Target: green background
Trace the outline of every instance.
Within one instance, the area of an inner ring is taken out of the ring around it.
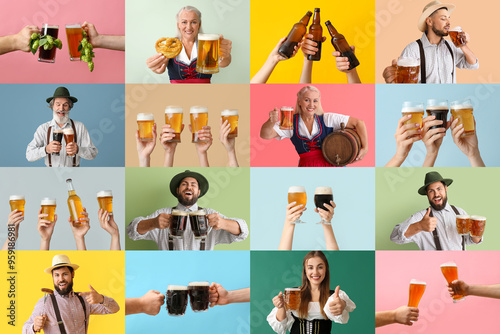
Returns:
[[[403,167],[397,168],[376,168],[376,250],[418,250],[417,245],[413,243],[398,245],[389,239],[394,226],[402,222],[416,212],[430,206],[427,197],[419,195],[417,191],[424,183],[425,173],[432,171],[438,171],[445,178],[450,178],[455,181],[448,187],[448,203],[463,209],[470,215],[478,215],[487,217],[485,232],[482,244],[466,246],[468,250],[500,250],[500,245],[497,237],[500,232],[500,227],[496,223],[500,215],[497,196],[493,196],[494,191],[500,187],[500,180],[498,176],[499,168],[407,168]]]
[[[332,323],[332,333],[373,333],[374,324],[375,284],[375,251],[326,251],[325,254],[328,260],[330,268],[330,289],[334,290],[337,285],[343,290],[356,305],[356,309],[350,313],[350,318],[347,324]],[[266,319],[274,306],[271,299],[288,287],[301,286],[302,264],[303,258],[309,252],[303,251],[251,251],[251,258],[251,333],[274,333]]]
[[[161,208],[177,206],[178,201],[170,192],[169,187],[170,181],[176,174],[184,172],[187,168],[166,168],[162,167],[144,168],[137,167],[133,168],[126,168],[125,174],[126,204],[126,226],[135,218],[141,216],[146,216]],[[249,168],[221,168],[211,167],[209,168],[190,168],[189,170],[198,172],[205,176],[209,183],[209,191],[197,201],[199,206],[213,209],[228,217],[232,217],[244,219],[250,230],[250,173]],[[133,241],[126,236],[126,250],[154,250],[159,249],[154,241],[146,240]],[[216,245],[215,250],[250,250],[250,235],[246,240],[230,244]]]

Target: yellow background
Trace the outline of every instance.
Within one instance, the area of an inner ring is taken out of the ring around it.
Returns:
[[[7,318],[3,317],[0,328],[2,333],[21,333],[23,325],[30,317],[36,303],[45,294],[39,289],[44,288],[54,289],[52,277],[43,270],[51,266],[53,255],[64,254],[68,256],[71,262],[81,266],[75,272],[73,291],[79,292],[90,291],[89,284],[99,293],[112,298],[120,305],[120,311],[114,314],[106,315],[91,315],[88,332],[96,334],[119,333],[125,333],[125,306],[124,302],[125,290],[125,252],[119,251],[89,251],[85,252],[71,251],[16,251],[17,280],[16,295],[16,327],[6,326]],[[3,311],[7,309],[9,301],[7,297],[8,288],[6,278],[2,277],[0,287],[0,304]],[[7,273],[7,251],[1,251],[0,256],[0,263]]]
[[[323,36],[328,37],[323,45],[321,60],[313,63],[312,78],[312,83],[347,83],[346,75],[336,69],[335,60],[332,54],[335,50],[331,43],[331,37],[324,23],[329,20],[339,33],[343,34],[349,44],[356,47],[355,53],[361,64],[357,67],[362,83],[374,83],[375,53],[374,18],[375,2],[371,0],[349,1],[335,1],[321,0],[312,2],[295,0],[287,1],[277,1],[251,0],[251,78],[261,68],[270,53],[282,37],[286,37],[294,24],[304,16],[308,10],[313,12],[315,7],[319,7]],[[279,62],[269,79],[268,83],[299,83],[304,57],[302,51],[298,51],[294,58]],[[313,22],[311,17],[309,25]]]

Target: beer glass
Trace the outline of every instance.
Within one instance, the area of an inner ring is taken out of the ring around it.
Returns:
[[[191,307],[194,312],[203,312],[208,310],[209,304],[209,282],[190,282],[188,286],[189,295],[190,299],[190,303]]]
[[[41,200],[41,204],[42,214],[47,214],[49,215],[43,219],[50,221],[53,224],[55,221],[56,199],[50,198],[44,198]]]
[[[397,61],[396,72],[396,79],[395,83],[418,83],[420,70],[420,59],[416,58],[403,57],[399,57]]]
[[[113,215],[113,207],[112,209],[113,198],[112,191],[110,190],[104,190],[97,193],[97,199],[99,204],[99,208],[109,213],[109,217]]]
[[[174,138],[168,141],[169,142],[181,142],[180,136],[182,128],[183,116],[183,108],[178,106],[167,106],[165,110],[165,124],[166,124],[170,125],[173,130],[174,128]]]
[[[470,233],[471,224],[471,220],[469,215],[457,215],[456,218],[456,222],[457,230],[458,234],[462,235],[466,235]]]
[[[211,231],[211,227],[208,224],[208,219],[205,210],[196,210],[198,211],[189,212],[189,216],[190,224],[192,231],[196,239],[201,239],[206,238],[208,233]]]
[[[25,196],[23,195],[11,195],[9,198],[9,202],[11,209],[11,211],[18,210],[18,212],[22,212],[24,217],[25,205]]]
[[[184,211],[173,209],[171,213],[172,217],[172,220],[169,228],[170,234],[174,239],[181,239],[183,238],[183,234],[185,230],[187,225],[188,213]]]
[[[188,301],[188,286],[168,285],[166,295],[166,306],[169,316],[184,316],[187,307]]]
[[[296,206],[301,205],[302,203],[303,207],[304,208],[307,202],[307,195],[305,189],[305,187],[301,186],[291,186],[290,188],[289,186],[288,197],[288,204],[293,203],[291,202],[296,202]],[[291,223],[292,224],[306,223],[299,219],[298,217],[298,219]]]
[[[53,141],[56,141],[59,142],[61,145],[63,136],[63,131],[61,130],[54,130],[52,134],[53,134]],[[61,154],[58,152],[54,152],[56,153],[52,153],[53,155],[58,156]]]
[[[326,211],[328,211],[327,207],[323,204],[326,204],[331,205],[330,201],[333,201],[333,195],[331,187],[317,187],[315,191],[314,201],[316,208],[320,208]],[[318,224],[324,224],[329,225],[332,224],[326,221],[326,220],[322,219]]]
[[[198,54],[197,59],[196,70],[198,73],[211,74],[219,72],[219,42],[220,36],[217,34],[198,34]]]
[[[471,136],[475,134],[475,124],[473,114],[473,107],[470,100],[466,99],[467,100],[459,100],[451,102],[451,113],[454,119],[458,118],[459,121],[457,125],[463,124],[464,132],[461,137]]]
[[[82,28],[80,24],[70,24],[65,26],[68,43],[68,46],[70,58],[71,61],[79,61],[81,53],[78,49],[80,42],[83,38]]]
[[[294,108],[292,107],[282,106],[280,109],[280,119],[279,128],[282,130],[293,130],[293,116]]]
[[[422,124],[424,112],[424,108],[423,103],[419,102],[404,101],[403,103],[401,112],[403,116],[411,115],[412,117],[408,120],[404,122],[404,125],[410,124],[417,123],[419,124],[418,129],[422,129]],[[415,135],[413,136],[417,136],[419,135]]]
[[[434,119],[443,121],[442,125],[437,125],[430,127],[430,129],[441,128],[439,127],[446,128],[447,116],[449,109],[447,100],[429,99],[427,101],[426,110],[427,116],[435,116],[436,118]]]
[[[486,221],[486,217],[479,216],[473,215],[472,217],[471,215],[471,220],[470,235],[473,237],[482,237],[484,233],[485,225]]]
[[[63,133],[66,144],[67,145],[72,142],[74,142],[74,132],[73,128],[65,128],[64,130],[63,128]],[[73,156],[67,155],[71,157]]]
[[[152,114],[139,113],[137,116],[137,121],[139,132],[139,140],[142,141],[153,141],[153,131],[154,119],[154,115]]]
[[[199,139],[198,131],[202,130],[204,126],[208,126],[208,111],[207,107],[201,106],[194,106],[190,108],[190,117],[192,133],[192,143],[204,142]]]
[[[408,307],[418,307],[418,305],[423,295],[426,288],[426,282],[419,281],[415,279],[410,280],[409,292],[409,296]]]
[[[231,126],[231,129],[229,135],[228,133],[228,138],[233,138],[237,137],[238,133],[238,118],[239,118],[238,114],[238,110],[223,110],[221,113],[222,122],[224,123],[227,120]]]
[[[55,44],[51,50],[45,50],[43,46],[39,46],[39,52],[38,61],[43,62],[50,63],[54,63],[56,54],[57,46],[56,48]],[[52,36],[55,41],[58,37],[59,26],[55,25],[43,24],[40,35],[42,37],[46,35],[48,35]]]
[[[449,31],[449,35],[452,41],[457,48],[462,46],[466,44],[466,37],[465,33],[460,26],[458,26],[450,30]]]
[[[299,308],[301,299],[300,294],[300,288],[285,288],[285,292],[284,299],[286,305],[286,309],[289,310],[296,310],[296,312]]]
[[[441,265],[441,270],[446,280],[449,285],[453,290],[455,294],[453,296],[453,301],[454,303],[465,298],[465,296],[457,294],[458,290],[456,285],[451,283],[455,280],[458,280],[458,272],[456,263],[452,262],[448,262]]]

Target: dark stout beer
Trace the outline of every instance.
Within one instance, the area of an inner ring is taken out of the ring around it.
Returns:
[[[166,296],[166,307],[169,315],[174,316],[184,316],[187,307],[188,301],[188,289],[186,286],[168,285]]]
[[[205,211],[203,210],[197,210],[199,211],[189,212],[189,216],[191,228],[196,239],[206,238],[209,229],[208,222]]]
[[[178,239],[182,238],[187,224],[188,213],[180,210],[174,209],[173,209],[171,213],[172,215],[172,220],[170,226],[170,234],[173,238]]]
[[[191,307],[194,312],[200,312],[207,311],[209,306],[209,282],[190,282],[188,287],[189,291],[190,303]]]

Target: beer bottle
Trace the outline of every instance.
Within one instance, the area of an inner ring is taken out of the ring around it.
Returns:
[[[342,57],[347,57],[349,62],[349,66],[348,71],[358,66],[359,62],[343,35],[338,33],[336,29],[332,26],[330,21],[326,21],[325,24],[329,32],[332,37],[331,42],[334,47],[336,51],[340,52]]]
[[[67,201],[69,210],[72,223],[77,226],[81,224],[81,219],[86,217],[81,214],[83,211],[82,202],[81,204],[81,199],[77,196],[72,183],[72,179],[67,179],[66,182],[68,186],[68,196],[69,196]]]
[[[293,55],[294,49],[302,39],[305,34],[306,34],[307,30],[307,26],[312,15],[312,11],[308,11],[304,17],[300,21],[294,25],[283,44],[280,47],[278,51],[279,54],[287,59]]]
[[[321,58],[322,33],[322,27],[320,23],[320,8],[315,8],[314,13],[313,21],[310,27],[309,28],[309,34],[312,34],[313,36],[312,40],[317,43],[317,46],[316,46],[319,50],[313,55],[309,55],[308,54],[307,59],[313,61],[319,61]]]

